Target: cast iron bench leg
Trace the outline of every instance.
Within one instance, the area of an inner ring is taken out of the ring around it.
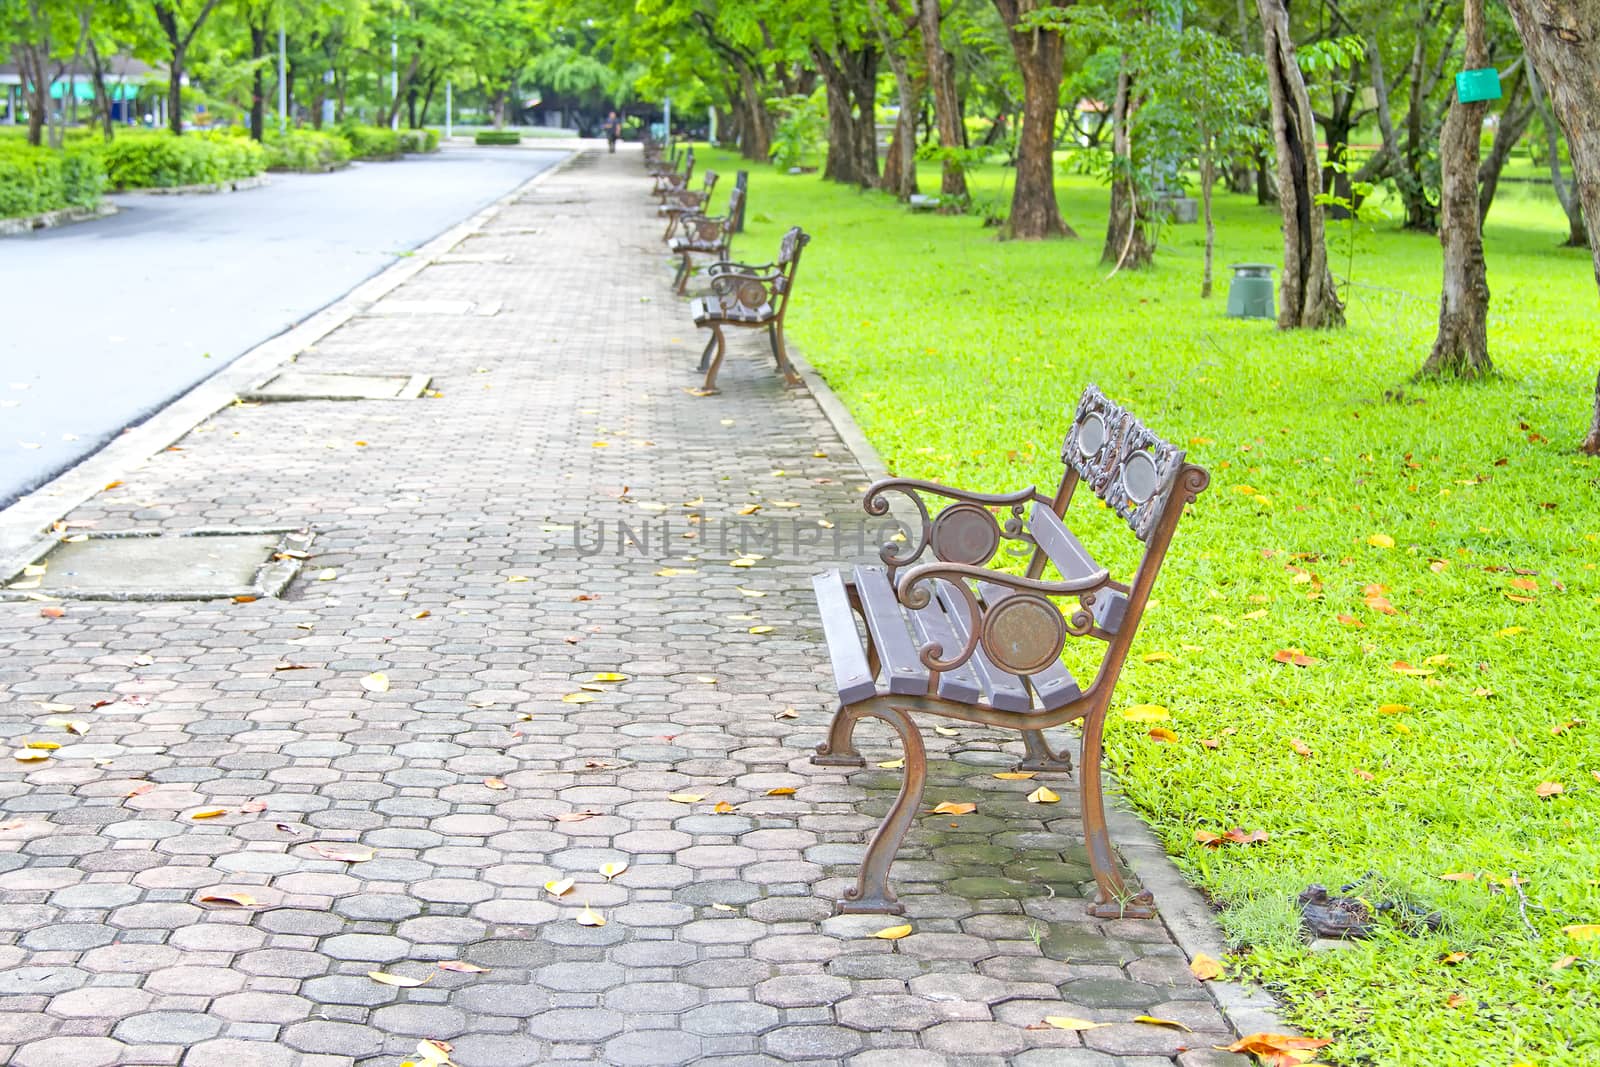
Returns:
[[[853,735],[858,716],[852,715],[849,707],[841,705],[831,720],[826,741],[818,744],[811,760],[814,765],[825,766],[864,767],[864,759],[854,746]]]
[[[690,252],[685,251],[682,255],[682,259],[676,283],[676,293],[681,296],[685,294],[688,281],[693,272]]]
[[[711,360],[713,351],[717,344],[717,331],[713,330],[711,335],[704,349],[699,363],[697,369],[697,373],[705,373]]]
[[[903,781],[898,796],[870,841],[862,862],[856,885],[847,888],[838,905],[840,912],[900,914],[905,910],[888,885],[889,869],[920,805],[926,779],[926,753],[917,725],[905,711],[891,705],[888,697],[878,697],[841,711],[852,720],[868,715],[882,719],[895,729],[901,739],[905,764]]]
[[[715,344],[715,353],[710,363],[702,388],[702,393],[716,393],[715,379],[725,354],[725,339],[721,325],[713,325],[713,340]]]
[[[777,366],[778,371],[789,385],[800,385],[800,379],[788,359],[780,322],[768,327],[769,335]]]
[[[1089,914],[1099,918],[1152,918],[1156,913],[1152,895],[1147,891],[1134,894],[1121,877],[1110,841],[1106,822],[1100,775],[1104,709],[1085,717],[1082,726],[1083,735],[1082,766],[1080,772],[1081,806],[1086,848],[1098,887],[1096,899],[1088,908]]]
[[[1051,749],[1042,731],[1023,730],[1021,733],[1025,748],[1025,757],[1015,766],[1018,771],[1050,772],[1055,770],[1071,774],[1073,767],[1070,753],[1058,753]]]

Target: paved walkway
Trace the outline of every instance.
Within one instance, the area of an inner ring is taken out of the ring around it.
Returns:
[[[13,745],[45,737],[63,744],[48,761],[0,767],[0,1055],[15,1067],[332,1067],[399,1064],[424,1037],[452,1043],[460,1067],[507,1067],[564,1060],[622,1065],[767,1063],[1105,1065],[1222,1064],[1226,1025],[1160,922],[1089,920],[1082,897],[1089,880],[1068,782],[1054,807],[1023,802],[1033,784],[992,779],[1018,749],[981,727],[930,736],[930,801],[976,799],[978,815],[924,820],[894,870],[915,933],[896,942],[867,936],[896,920],[833,914],[832,903],[898,780],[893,769],[848,774],[808,763],[833,701],[807,582],[819,562],[850,554],[863,473],[808,393],[781,387],[759,338],[735,346],[714,399],[689,396],[699,343],[675,297],[637,154],[589,155],[527,191],[445,262],[425,268],[387,300],[500,302],[498,314],[361,315],[300,357],[308,370],[427,371],[443,396],[410,401],[232,406],[70,516],[101,530],[308,524],[316,553],[283,601],[68,605],[64,618],[42,618],[38,603],[0,604],[0,730]],[[737,532],[773,515],[786,541],[742,568]],[[1046,1015],[1115,1022],[1082,1034],[1038,1026]],[[887,735],[862,733],[870,761],[894,759]],[[1183,1022],[1195,1032],[1130,1022],[1142,1012]],[[405,989],[368,978],[371,970],[427,981]],[[649,547],[617,549],[619,520]],[[64,718],[90,724],[82,738],[46,723]],[[576,885],[558,899],[542,887],[564,878]],[[246,893],[245,908],[204,899]]]

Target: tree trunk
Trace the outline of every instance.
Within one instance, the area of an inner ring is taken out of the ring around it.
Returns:
[[[168,89],[168,125],[172,133],[180,136],[183,132],[182,105],[181,95],[183,67],[186,56],[184,50],[175,49],[171,59]]]
[[[1007,227],[1008,235],[1019,240],[1078,236],[1063,222],[1057,203],[1054,184],[1055,172],[1053,153],[1055,118],[1058,110],[1060,86],[1064,75],[1063,60],[1064,42],[1061,33],[1017,28],[1023,9],[1019,0],[993,0],[1007,30],[1023,79],[1024,92],[1023,115],[1018,141],[1015,184]]]
[[[1203,274],[1201,292],[1202,299],[1211,297],[1213,289],[1213,270],[1215,231],[1212,209],[1212,192],[1216,177],[1214,156],[1215,146],[1212,138],[1207,137],[1201,150],[1200,165],[1201,198],[1204,230]]]
[[[1480,228],[1484,222],[1491,207],[1504,168],[1517,144],[1525,134],[1535,110],[1531,100],[1523,102],[1527,92],[1527,82],[1524,69],[1519,68],[1506,99],[1506,106],[1496,127],[1489,155],[1480,165],[1478,173],[1479,190],[1478,195]]]
[[[1578,194],[1586,218],[1591,224],[1600,220],[1600,0],[1506,0],[1525,46],[1527,58],[1549,96],[1552,108],[1565,133],[1570,151]],[[1590,454],[1600,454],[1600,378],[1597,378],[1594,409],[1590,429],[1580,448]],[[1596,283],[1600,287],[1600,241],[1590,242]]]
[[[1120,268],[1138,269],[1148,266],[1153,261],[1154,249],[1148,230],[1149,208],[1140,199],[1132,179],[1131,147],[1133,114],[1137,106],[1133,101],[1133,79],[1125,65],[1119,69],[1112,121],[1113,129],[1112,154],[1114,171],[1110,191],[1110,204],[1106,237],[1100,262]]]
[[[15,44],[13,48],[23,80],[21,91],[28,110],[27,142],[34,147],[40,147],[43,142],[44,127],[48,114],[49,100],[49,76],[48,69],[50,42],[47,34],[40,44]]]
[[[114,139],[114,126],[110,96],[105,80],[106,65],[91,36],[86,39],[86,52],[90,67],[90,71],[95,103],[102,129],[103,138],[108,144]]]
[[[857,182],[854,124],[851,120],[849,93],[842,73],[827,54],[819,47],[813,44],[813,55],[821,72],[825,89],[827,121],[827,150],[823,173],[825,179],[846,184]]]
[[[1588,247],[1589,240],[1581,203],[1574,189],[1565,179],[1559,154],[1560,140],[1557,123],[1547,104],[1537,71],[1530,67],[1528,81],[1533,102],[1540,115],[1546,138],[1546,148],[1553,189],[1569,221],[1569,236],[1565,244],[1570,247]]]
[[[924,51],[924,63],[932,89],[933,109],[940,148],[947,151],[957,149],[962,143],[958,101],[953,72],[947,61],[941,35],[941,12],[939,0],[918,0],[918,16]],[[940,193],[942,211],[958,210],[969,196],[962,164],[947,154],[942,160]]]
[[[1264,31],[1264,58],[1266,62],[1277,160],[1278,192],[1283,221],[1285,252],[1278,323],[1280,328],[1324,328],[1344,325],[1344,316],[1328,264],[1322,209],[1315,199],[1322,192],[1315,150],[1315,133],[1309,99],[1290,34],[1285,0],[1256,0]]]
[[[773,124],[771,115],[767,109],[753,67],[739,59],[738,66],[744,117],[741,150],[745,158],[755,161],[766,162],[770,159],[772,150]]]
[[[1439,153],[1442,186],[1439,208],[1444,265],[1438,334],[1419,376],[1478,378],[1493,370],[1487,346],[1486,319],[1489,295],[1479,217],[1478,176],[1482,124],[1487,102],[1462,103],[1452,92],[1452,103],[1440,138]],[[1466,35],[1464,69],[1480,69],[1488,63],[1483,22],[1483,0],[1464,0],[1464,16]]]
[[[265,80],[263,60],[267,53],[268,30],[266,26],[250,24],[248,28],[251,42],[251,55],[255,62],[252,84],[252,96],[250,112],[250,137],[257,142],[263,141],[265,129]]]
[[[904,31],[901,40],[895,40],[879,0],[869,0],[869,8],[883,52],[887,58],[895,80],[898,108],[895,127],[884,166],[881,187],[903,201],[918,192],[915,159],[915,110],[922,94],[922,88],[912,76],[909,60],[902,48],[902,42],[915,32],[915,21],[907,25],[896,4],[895,9],[896,21]]]

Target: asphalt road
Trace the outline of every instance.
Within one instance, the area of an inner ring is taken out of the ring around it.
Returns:
[[[560,160],[562,151],[462,148],[393,163],[362,164],[328,175],[274,175],[269,186],[230,195],[114,196],[122,213],[106,219],[0,240],[0,508],[52,478],[248,350],[317,311],[395,260]]]

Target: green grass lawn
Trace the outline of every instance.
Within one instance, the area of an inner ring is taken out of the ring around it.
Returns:
[[[1476,385],[1411,383],[1435,332],[1441,264],[1437,238],[1387,229],[1361,238],[1345,331],[1280,334],[1271,323],[1225,318],[1226,270],[1211,301],[1198,298],[1202,235],[1197,225],[1165,232],[1154,270],[1107,279],[1099,260],[1108,196],[1091,179],[1060,180],[1062,211],[1081,241],[1002,243],[973,219],[910,214],[887,197],[757,168],[751,173],[750,225],[736,256],[767,261],[783,228],[799,222],[815,236],[801,266],[789,335],[841,395],[893,471],[990,491],[1056,481],[1061,439],[1082,386],[1095,381],[1212,471],[1212,486],[1182,524],[1115,700],[1108,758],[1130,798],[1187,873],[1217,902],[1228,935],[1246,950],[1232,969],[1273,986],[1295,1024],[1338,1041],[1322,1057],[1338,1064],[1592,1064],[1600,1062],[1600,940],[1576,941],[1561,928],[1600,920],[1600,462],[1578,456],[1600,355],[1600,312],[1587,251],[1557,248],[1566,227],[1547,187],[1504,184],[1487,226],[1494,379]],[[1298,934],[1294,897],[1312,881],[1335,888],[1370,875],[1365,894],[1440,911],[1444,931],[1412,938],[1395,929],[1338,951],[1309,951]],[[1246,197],[1219,198],[1217,261],[1281,261],[1278,214]],[[1167,706],[1179,743],[1160,743],[1116,711],[1137,702]],[[1096,514],[1087,541],[1105,562],[1127,564],[1126,535]],[[1265,829],[1267,844],[1204,849],[1194,833]],[[1318,662],[1305,668],[1274,662],[1278,650],[1299,648]],[[729,154],[706,153],[702,163],[731,174],[738,164]],[[998,168],[978,175],[979,191],[1005,182]],[[1510,876],[1514,870],[1528,901],[1524,920]],[[1399,673],[1397,660],[1431,673]],[[1565,788],[1542,799],[1541,782]]]

